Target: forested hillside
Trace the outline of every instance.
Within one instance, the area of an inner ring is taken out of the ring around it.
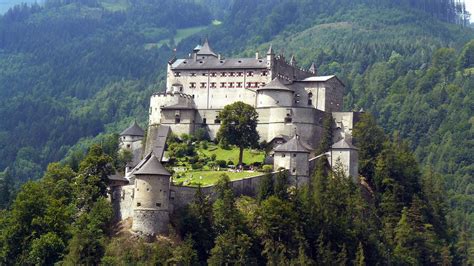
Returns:
[[[67,1],[51,0],[42,5],[23,5],[13,8],[0,18],[0,159],[0,206],[6,206],[8,199],[6,191],[13,191],[18,184],[41,177],[48,163],[61,160],[66,156],[74,171],[79,171],[79,164],[89,143],[104,141],[103,133],[119,132],[135,117],[144,125],[147,119],[148,97],[154,92],[164,89],[163,78],[167,60],[173,56],[173,48],[177,47],[177,54],[185,55],[206,35],[215,49],[226,55],[251,55],[256,51],[265,52],[269,44],[286,55],[295,54],[299,65],[306,67],[315,61],[320,75],[337,74],[346,84],[345,108],[349,110],[366,110],[373,114],[385,131],[395,139],[407,139],[424,171],[432,170],[448,191],[447,199],[451,209],[449,221],[463,232],[472,233],[474,217],[473,121],[474,51],[474,30],[465,26],[469,17],[462,5],[448,0],[399,1],[345,0],[340,1],[308,0],[221,1],[217,0],[178,1],[174,0],[82,0]],[[211,24],[214,18],[223,22]]]

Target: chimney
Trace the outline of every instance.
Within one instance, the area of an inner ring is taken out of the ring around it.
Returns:
[[[218,54],[218,60],[221,60],[221,54]]]
[[[255,54],[255,59],[259,59],[259,53],[257,51]]]

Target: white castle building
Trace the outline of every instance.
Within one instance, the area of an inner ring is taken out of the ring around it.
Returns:
[[[314,62],[309,69],[300,68],[293,56],[288,63],[283,55],[274,55],[271,45],[265,57],[260,57],[258,53],[252,58],[226,58],[214,52],[207,41],[195,47],[189,57],[181,59],[174,58],[168,62],[166,92],[153,94],[150,99],[149,122],[147,138],[143,146],[144,131],[135,123],[121,134],[121,148],[131,150],[135,158],[127,167],[125,177],[115,176],[111,177],[112,199],[115,205],[120,219],[133,217],[132,230],[147,234],[166,233],[169,213],[177,206],[181,206],[191,201],[195,188],[177,186],[172,183],[169,172],[162,165],[163,155],[166,148],[166,139],[171,131],[179,136],[184,133],[192,134],[198,129],[205,129],[212,140],[215,138],[220,126],[219,113],[226,105],[241,101],[254,107],[259,114],[257,129],[261,140],[274,145],[270,160],[274,163],[274,170],[285,168],[298,184],[305,184],[311,174],[314,160],[322,155],[315,153],[320,141],[323,130],[322,123],[326,114],[331,114],[334,120],[333,130],[334,144],[326,154],[331,165],[339,163],[347,176],[351,176],[356,182],[358,177],[358,165],[357,150],[352,143],[352,129],[358,118],[358,113],[342,111],[343,104],[344,84],[335,76],[318,76]],[[238,193],[251,194],[257,190],[259,178],[251,178],[232,183]],[[212,188],[204,188],[205,192],[212,193]]]

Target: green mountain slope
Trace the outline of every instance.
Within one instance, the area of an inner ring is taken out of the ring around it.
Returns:
[[[451,207],[456,208],[456,224],[460,226],[466,221],[472,231],[473,202],[472,185],[473,168],[472,141],[473,127],[471,58],[472,50],[461,51],[467,42],[474,38],[474,30],[453,23],[466,23],[462,8],[451,8],[449,1],[398,1],[392,0],[376,1],[364,0],[318,1],[266,0],[256,3],[252,0],[230,1],[207,0],[193,1],[152,0],[116,1],[47,1],[44,6],[16,7],[0,18],[0,157],[0,169],[18,183],[40,177],[48,162],[61,160],[70,151],[68,160],[80,160],[85,144],[104,132],[117,132],[134,118],[146,124],[149,95],[162,88],[166,61],[173,55],[172,47],[177,46],[178,54],[185,55],[207,34],[216,50],[227,55],[251,55],[257,50],[264,53],[270,43],[286,55],[295,54],[300,66],[307,67],[314,61],[320,74],[337,74],[347,84],[346,109],[364,109],[374,114],[387,132],[408,140],[419,161],[440,173],[450,191]],[[212,26],[211,19],[220,19],[222,24]],[[438,50],[448,46],[454,50]]]

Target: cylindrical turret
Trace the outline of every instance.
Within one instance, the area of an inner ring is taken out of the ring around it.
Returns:
[[[138,232],[148,235],[153,235],[168,232],[169,216],[169,200],[170,174],[162,165],[154,154],[150,154],[143,160],[145,160],[134,174],[135,176],[135,189],[133,207],[133,219],[132,230]]]
[[[257,89],[258,93],[257,98],[257,108],[268,107],[288,107],[293,105],[293,98],[294,91],[277,78],[276,78],[265,86],[261,88]]]

